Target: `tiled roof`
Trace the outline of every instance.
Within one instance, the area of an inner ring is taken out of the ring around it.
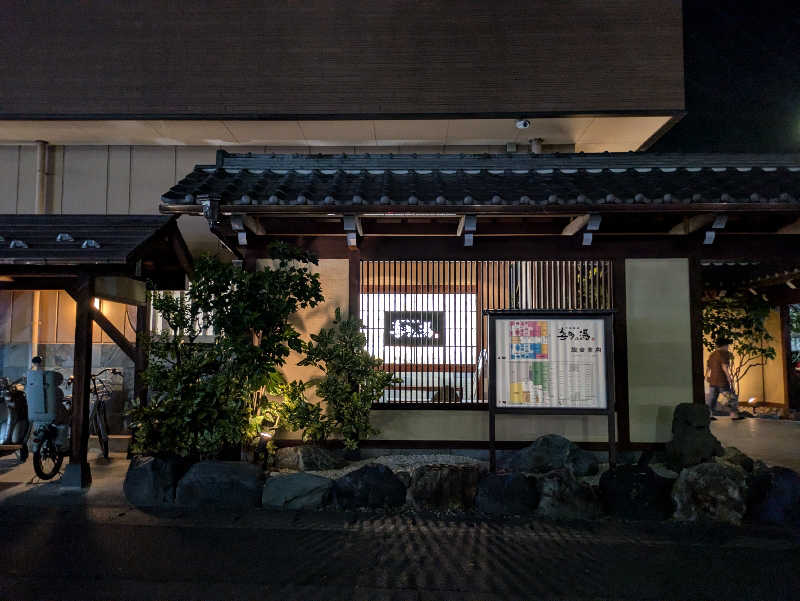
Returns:
[[[686,203],[776,203],[800,206],[800,155],[743,155],[618,153],[551,155],[516,154],[500,155],[237,155],[219,151],[216,165],[200,165],[162,196],[163,203],[173,205],[195,205],[213,195],[224,205],[406,206],[553,205],[653,204]]]
[[[176,218],[167,216],[49,215],[1,215],[0,220],[0,264],[59,265],[124,264],[133,258],[143,245]]]

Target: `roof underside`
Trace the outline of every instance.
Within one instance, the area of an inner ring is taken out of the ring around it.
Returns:
[[[763,203],[796,205],[800,196],[800,155],[657,155],[630,153],[589,155],[544,155],[522,154],[496,155],[358,155],[354,156],[236,155],[220,152],[216,165],[199,165],[161,198],[165,205],[196,205],[209,198],[218,199],[221,205],[308,206],[350,208],[400,206],[408,208],[431,206],[456,207],[506,206],[510,207],[574,205],[740,204]]]
[[[23,265],[57,265],[64,266],[125,265],[144,254],[147,246],[163,243],[155,237],[166,229],[175,218],[166,216],[52,215],[4,215],[0,221],[0,264]]]

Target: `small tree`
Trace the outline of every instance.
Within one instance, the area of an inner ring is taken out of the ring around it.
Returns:
[[[225,449],[240,445],[256,436],[265,418],[274,411],[264,391],[278,386],[277,370],[292,350],[302,352],[304,345],[299,333],[289,323],[290,316],[301,308],[312,307],[323,300],[318,275],[311,273],[308,263],[316,263],[316,258],[304,251],[276,243],[269,250],[274,263],[261,271],[250,272],[207,255],[198,260],[187,292],[178,298],[168,294],[154,294],[151,301],[168,325],[168,329],[147,342],[151,359],[145,377],[153,393],[149,406],[139,404],[130,412],[135,433],[134,448],[137,452],[176,455],[194,458],[216,457]],[[210,327],[213,331],[213,342],[202,343],[199,338]]]
[[[703,346],[710,351],[716,350],[716,340],[727,339],[731,341],[730,347],[733,355],[729,368],[734,384],[734,391],[738,396],[741,381],[753,367],[764,366],[768,360],[776,358],[776,351],[770,344],[773,338],[766,329],[765,322],[771,310],[770,304],[760,296],[745,291],[727,295],[719,295],[705,299],[702,314]]]
[[[341,310],[337,308],[332,326],[312,336],[306,351],[306,356],[298,365],[313,365],[324,371],[325,375],[316,383],[318,395],[327,402],[327,414],[343,436],[345,447],[349,450],[357,450],[359,441],[379,432],[369,422],[371,405],[382,396],[388,385],[401,382],[391,374],[381,370],[382,361],[372,356],[366,349],[366,337],[361,330],[363,326],[359,319],[352,316],[342,317]]]

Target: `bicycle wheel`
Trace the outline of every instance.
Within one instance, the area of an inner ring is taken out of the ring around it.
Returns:
[[[95,428],[97,432],[98,441],[102,451],[103,457],[107,459],[109,456],[109,444],[108,431],[109,431],[104,403],[97,406],[97,410],[95,413]]]
[[[33,465],[36,475],[43,480],[49,480],[59,473],[63,460],[63,456],[55,449],[52,440],[47,440],[42,445],[33,455]]]

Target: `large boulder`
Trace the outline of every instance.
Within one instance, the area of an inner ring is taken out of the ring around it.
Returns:
[[[406,492],[406,487],[388,467],[378,464],[370,464],[362,467],[341,477],[334,482],[334,496],[336,504],[345,509],[364,507],[376,508],[385,507],[397,507],[405,504]]]
[[[633,520],[660,520],[669,518],[672,512],[670,493],[674,480],[659,476],[647,465],[618,465],[602,474],[599,484],[599,490],[601,501],[606,512],[617,517]]]
[[[539,502],[536,512],[537,516],[559,520],[589,520],[598,517],[601,513],[601,505],[590,485],[578,482],[569,468],[561,468],[536,477]]]
[[[481,479],[478,485],[475,501],[476,508],[484,513],[496,515],[517,515],[533,513],[536,509],[539,501],[539,495],[535,478],[528,477],[520,473],[512,473],[503,475],[489,474]]]
[[[332,494],[333,480],[312,474],[299,473],[268,478],[264,486],[262,496],[262,507],[293,510],[310,509],[318,509],[328,504]]]
[[[800,524],[800,474],[784,467],[770,467],[762,470],[754,474],[748,479],[747,512],[748,519],[758,522],[776,524]]]
[[[739,525],[746,511],[746,484],[744,471],[738,467],[717,463],[703,463],[683,470],[674,484],[671,495],[675,508],[674,518],[683,521],[691,521],[706,520],[723,522]]]
[[[581,449],[567,438],[556,434],[548,434],[538,438],[530,445],[513,454],[506,466],[510,471],[526,473],[546,473],[560,468],[569,467],[577,477],[598,474],[599,466],[597,459],[593,453]]]
[[[710,461],[716,456],[723,456],[723,449],[721,444],[710,431],[710,415],[708,409],[705,405],[689,403],[683,403],[676,406],[673,416],[672,429],[673,438],[666,446],[666,462],[669,467],[677,471],[689,467]]]
[[[728,464],[736,466],[742,469],[749,474],[753,472],[755,465],[754,460],[735,447],[725,447],[724,450],[723,455],[715,458],[715,462]]]
[[[203,461],[193,465],[180,480],[177,485],[175,501],[178,505],[195,507],[204,506],[235,508],[257,507],[260,505],[264,476],[259,466],[242,462],[214,461]]]
[[[479,480],[484,469],[480,464],[439,464],[437,465],[424,465],[415,469],[411,476],[409,490],[412,501],[416,507],[444,510],[449,509],[469,509],[473,507]]]
[[[164,458],[145,456],[135,456],[130,462],[123,485],[123,489],[126,499],[133,505],[139,507],[154,507],[174,504],[177,483],[187,470],[188,466],[185,461],[179,458]]]
[[[284,447],[277,450],[276,455],[276,464],[279,469],[288,469],[302,471],[316,471],[338,469],[344,467],[347,463],[343,458],[324,448],[316,446],[302,445],[303,446]]]

